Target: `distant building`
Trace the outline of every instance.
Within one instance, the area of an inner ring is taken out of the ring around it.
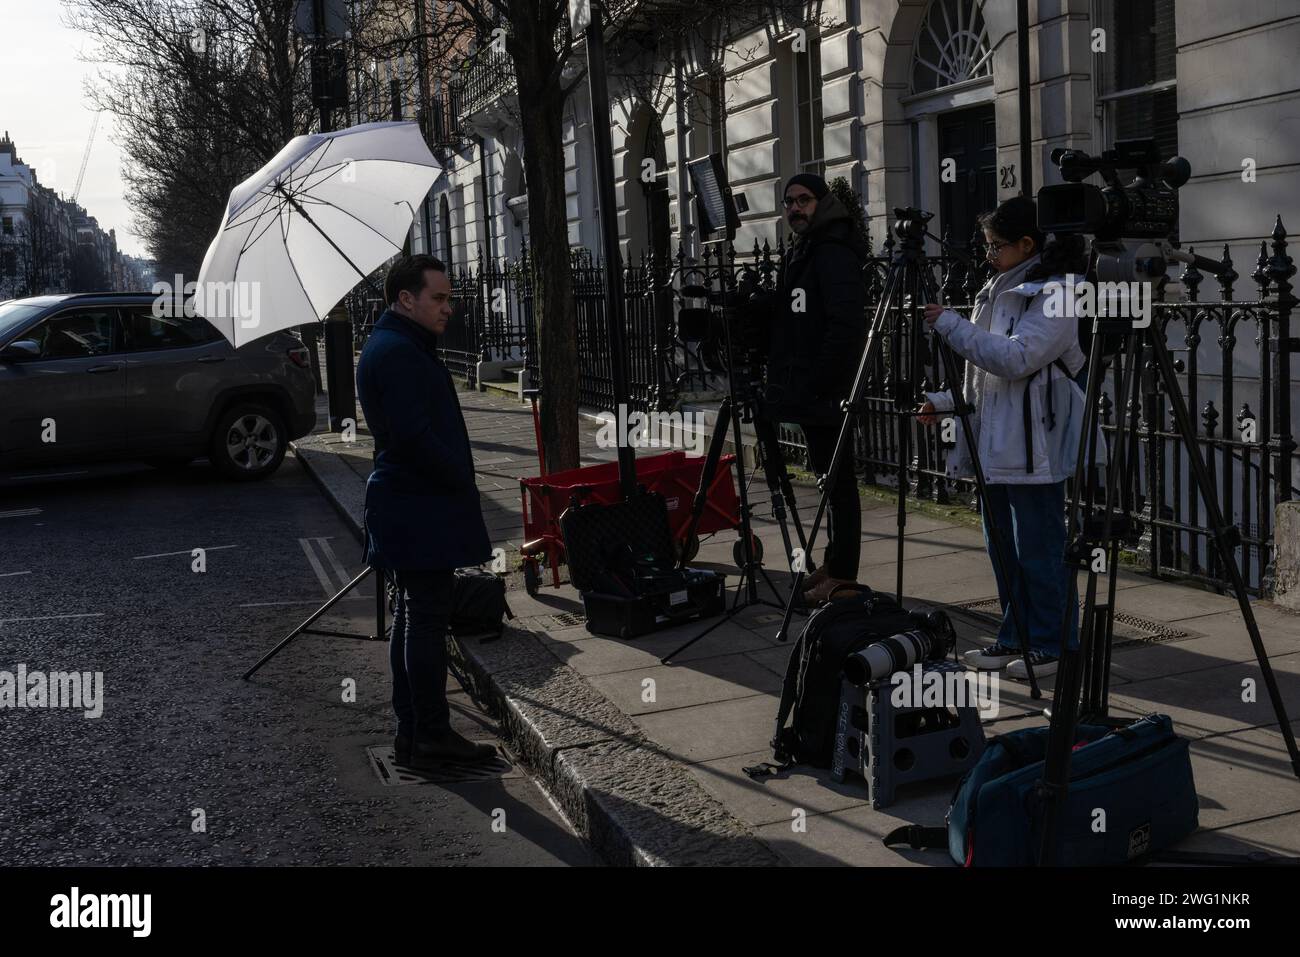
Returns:
[[[0,140],[0,300],[27,296],[75,291],[119,290],[127,288],[126,277],[114,230],[103,232],[96,219],[78,204],[64,199],[39,182],[36,169],[22,161],[7,131]]]

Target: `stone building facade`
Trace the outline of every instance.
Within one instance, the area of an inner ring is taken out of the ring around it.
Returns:
[[[691,246],[690,209],[677,201],[685,185],[681,163],[722,151],[734,189],[748,201],[736,248],[777,237],[782,182],[801,168],[844,177],[862,198],[876,242],[883,240],[893,206],[913,203],[936,213],[936,226],[960,241],[968,235],[977,213],[1022,190],[1025,171],[1020,168],[1016,0],[826,0],[807,4],[802,22],[795,18],[710,44],[703,33],[688,51],[662,51],[659,84],[613,82],[611,89],[620,238],[626,256]],[[1181,240],[1204,250],[1229,246],[1240,273],[1247,274],[1278,213],[1288,225],[1299,222],[1300,117],[1296,79],[1286,67],[1300,44],[1300,0],[1029,0],[1032,187],[1061,181],[1049,155],[1058,146],[1097,152],[1118,138],[1154,135],[1165,155],[1177,152],[1190,160],[1194,175],[1182,192]],[[454,156],[429,201],[429,239],[419,243],[460,265],[483,255],[514,256],[525,233],[528,215],[518,135],[507,108],[491,103],[462,117],[474,140]],[[585,86],[571,98],[565,133],[570,244],[599,249],[597,204]],[[673,74],[677,52],[684,52],[688,64],[679,84]],[[648,158],[658,175],[648,184],[639,177]]]

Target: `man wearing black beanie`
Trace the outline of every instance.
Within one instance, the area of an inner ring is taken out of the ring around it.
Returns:
[[[868,253],[864,237],[855,229],[852,214],[830,190],[822,176],[802,172],[788,179],[783,199],[787,222],[797,238],[782,261],[776,290],[761,307],[770,319],[771,344],[767,378],[767,416],[776,421],[798,423],[803,430],[812,468],[821,476],[829,470],[841,419],[840,405],[850,391],[866,338],[865,289],[861,273]],[[860,554],[861,512],[850,429],[849,444],[841,458],[829,500],[829,516],[823,564],[808,578],[804,599],[811,605],[824,601],[836,586],[857,581]]]

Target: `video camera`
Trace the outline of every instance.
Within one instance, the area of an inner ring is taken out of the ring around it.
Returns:
[[[1190,179],[1191,167],[1187,160],[1178,155],[1162,163],[1154,139],[1120,141],[1097,157],[1075,150],[1058,148],[1052,151],[1051,158],[1067,182],[1042,188],[1038,194],[1039,228],[1045,232],[1088,233],[1103,241],[1122,239],[1169,239],[1177,230],[1179,210],[1177,190]],[[1120,169],[1136,169],[1137,177],[1126,186],[1119,179]],[[1106,183],[1105,189],[1082,181],[1096,172]]]
[[[1187,160],[1177,155],[1162,162],[1155,139],[1120,140],[1096,157],[1079,150],[1057,148],[1050,155],[1066,182],[1041,188],[1037,195],[1039,229],[1046,234],[1092,234],[1094,262],[1091,271],[1099,281],[1164,283],[1169,260],[1192,263],[1215,274],[1222,269],[1217,263],[1181,252],[1175,244],[1179,218],[1178,190],[1189,180],[1192,170]],[[1136,177],[1126,185],[1120,179],[1119,170],[1135,170]],[[1082,181],[1094,174],[1099,174],[1106,184],[1103,188]],[[1132,246],[1125,240],[1139,240]]]

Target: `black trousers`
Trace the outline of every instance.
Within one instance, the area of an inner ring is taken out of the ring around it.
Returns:
[[[846,440],[846,445],[840,461],[838,472],[828,503],[828,516],[825,524],[826,544],[823,554],[827,572],[834,579],[857,580],[861,543],[861,507],[855,466],[854,445],[854,431],[851,427]],[[829,469],[839,431],[839,423],[831,425],[803,425],[803,430],[812,467],[818,475],[823,475]]]
[[[446,634],[450,618],[454,587],[454,571],[390,571],[397,587],[390,646],[390,661],[393,679],[393,703],[397,718],[399,736],[427,738],[436,736],[450,728],[450,713],[446,695],[447,669]]]

